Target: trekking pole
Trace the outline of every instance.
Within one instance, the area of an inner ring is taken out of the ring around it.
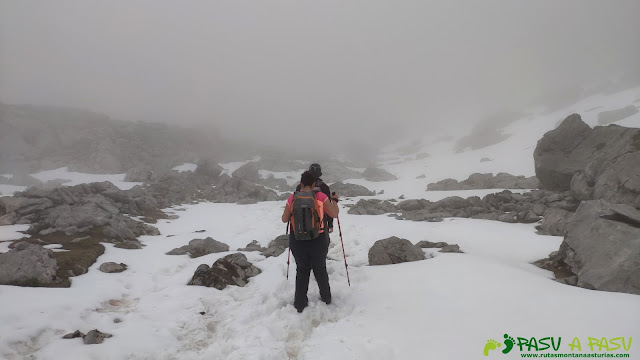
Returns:
[[[290,261],[290,257],[291,251],[290,246],[289,246],[287,262],[287,269],[286,278],[288,281],[289,267]],[[289,226],[290,221],[287,222],[286,235],[288,235],[289,228],[290,224]]]
[[[348,265],[346,260],[346,256],[344,248],[344,244],[342,235],[340,221],[338,216],[337,219],[339,228],[339,232],[341,240],[342,247],[344,260],[346,273],[348,281],[349,286],[350,286],[350,282],[348,270]]]

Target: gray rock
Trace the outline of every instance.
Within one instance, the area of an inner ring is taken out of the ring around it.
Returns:
[[[0,284],[7,285],[32,286],[50,286],[58,281],[56,274],[58,268],[57,261],[53,258],[53,254],[51,250],[45,249],[41,246],[23,242],[19,242],[13,249],[6,253],[0,253]]]
[[[443,247],[439,252],[446,253],[462,253],[464,252],[460,250],[459,245],[455,244],[451,244]]]
[[[236,203],[242,201],[246,203],[265,201],[273,201],[286,199],[287,195],[280,196],[274,191],[261,186],[238,177],[230,177],[222,175],[215,188],[209,188],[203,192],[203,198],[215,202],[227,202]]]
[[[188,285],[194,285],[212,287],[221,290],[229,285],[244,286],[248,283],[250,277],[260,274],[261,270],[256,267],[249,262],[244,254],[240,253],[234,253],[217,260],[210,268],[207,264],[203,264],[198,267]]]
[[[539,181],[534,177],[525,178],[524,176],[516,176],[506,173],[499,173],[495,176],[491,173],[487,173],[483,174],[479,173],[473,173],[466,180],[459,182],[453,179],[447,179],[434,183],[428,185],[427,190],[434,190],[444,191],[457,190],[484,189],[535,189],[539,187]]]
[[[191,258],[195,258],[214,253],[224,252],[229,251],[229,246],[210,237],[203,239],[195,239],[190,241],[189,244],[172,250],[166,254],[169,255],[177,255],[190,254]]]
[[[431,205],[430,209],[434,210],[435,209],[462,209],[471,206],[470,202],[458,196],[453,196],[442,199],[436,202]]]
[[[341,197],[370,196],[375,195],[375,192],[371,191],[365,187],[360,185],[353,184],[340,182],[336,182],[332,184],[331,183],[330,188],[332,192],[335,192]]]
[[[397,177],[383,169],[375,168],[367,168],[361,175],[368,181],[377,182],[397,180]]]
[[[613,125],[592,129],[580,120],[579,115],[575,114],[565,120],[560,127],[546,134],[539,142],[534,154],[536,173],[544,188],[563,191],[571,190],[579,200],[590,199],[591,187],[593,187],[593,198],[606,200],[634,205],[640,191],[637,178],[640,173],[640,130]],[[574,179],[576,172],[580,174]]]
[[[448,243],[444,242],[433,242],[425,241],[421,241],[415,244],[415,246],[422,248],[442,248],[449,245]]]
[[[574,214],[570,212],[565,210],[554,208],[549,208],[544,214],[542,222],[540,226],[539,234],[558,236],[564,236],[566,228],[566,224],[568,219]]]
[[[535,203],[537,204],[534,204],[532,209],[536,216],[543,216],[547,209],[548,208],[544,205],[540,203]]]
[[[78,330],[74,331],[76,332],[70,333],[69,333],[63,336],[63,339],[71,339],[80,337],[84,337],[86,335]]]
[[[422,210],[428,208],[431,204],[431,202],[427,200],[421,199],[409,199],[411,200],[406,200],[402,201],[397,204],[396,203],[396,207],[404,211],[409,211]]]
[[[640,208],[640,131],[639,129],[637,134],[639,151],[628,153],[619,157],[604,170],[601,175],[596,178],[593,193],[593,199],[604,199],[612,202],[626,204]]]
[[[518,214],[518,222],[529,224],[531,223],[535,223],[541,220],[542,218],[536,214],[533,210],[526,210],[528,211],[523,211],[519,213]]]
[[[42,182],[39,180],[26,173],[22,173],[21,172],[13,174],[13,176],[10,180],[10,184],[14,185],[23,186],[35,186],[42,185]]]
[[[576,114],[572,114],[565,119],[558,128],[546,133],[538,143],[534,152],[534,156],[536,176],[540,181],[542,185],[545,189],[564,191],[569,190],[571,180],[575,172],[583,169],[587,164],[587,155],[571,157],[580,143],[584,141],[589,135],[592,129],[582,121],[580,115]]]
[[[151,181],[153,176],[153,172],[150,167],[144,165],[140,165],[130,169],[127,171],[125,176],[124,181],[129,182],[146,182]]]
[[[117,264],[119,263],[111,262],[107,262],[102,264],[101,264],[99,268],[100,271],[106,273],[119,273],[124,271],[127,269],[127,265],[123,263]]]
[[[22,216],[45,210],[46,209],[54,205],[52,201],[46,198],[35,198],[19,197],[13,196],[15,197],[4,197],[0,198],[0,202],[4,208],[6,213],[16,212],[17,215]]]
[[[218,179],[220,175],[224,169],[218,164],[210,160],[202,160],[198,162],[197,167],[195,171],[196,174],[202,176],[212,179]]]
[[[260,253],[266,257],[276,257],[281,255],[289,246],[289,235],[280,235],[270,242],[267,248]]]
[[[261,180],[259,173],[259,168],[256,162],[251,161],[246,164],[242,166],[232,173],[232,177],[236,177],[245,180],[256,183]]]
[[[395,237],[391,237],[389,238],[376,241],[373,246],[369,250],[368,257],[370,265],[379,265],[394,264],[421,260],[425,260],[425,254],[420,248],[414,245],[408,240]]]
[[[364,215],[379,215],[391,212],[398,212],[397,207],[392,203],[388,201],[383,201],[376,199],[360,199],[354,206],[350,208],[348,212],[349,214]]]
[[[607,111],[600,112],[598,115],[598,124],[602,125],[606,125],[626,118],[634,115],[638,113],[638,109],[632,105],[623,108]]]
[[[112,336],[111,334],[103,333],[96,329],[89,331],[87,334],[83,336],[83,340],[84,344],[90,345],[91,344],[99,344],[103,343],[106,338],[111,338]]]
[[[503,214],[498,216],[498,221],[509,223],[517,223],[518,221],[518,214],[514,214],[512,213],[510,214]]]
[[[630,206],[619,204],[612,204],[603,200],[583,201],[573,217],[567,222],[567,233],[560,252],[564,261],[578,277],[578,286],[591,287],[600,290],[640,294],[640,241],[640,213]]]
[[[589,180],[584,171],[577,171],[572,178],[570,185],[571,192],[574,197],[580,201],[593,199],[593,194],[594,190],[592,186],[596,184],[589,184]]]
[[[6,214],[2,216],[0,216],[0,226],[11,225],[13,225],[17,223],[19,219],[19,217],[15,212],[11,212]]]
[[[245,248],[239,248],[238,251],[262,251],[266,250],[265,248],[261,247],[257,241],[255,240],[254,239],[251,243],[247,244]]]
[[[462,187],[461,186],[457,180],[453,179],[445,179],[436,183],[432,183],[427,185],[427,190],[432,191],[443,191],[458,190]]]

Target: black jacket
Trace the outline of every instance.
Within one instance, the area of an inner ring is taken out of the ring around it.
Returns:
[[[332,202],[331,198],[331,194],[329,186],[321,179],[319,177],[316,182],[316,187],[318,187],[322,193],[324,193]],[[324,216],[327,220],[328,228],[333,228],[333,218],[329,216]],[[301,187],[301,184],[298,184],[296,188],[296,192],[300,191]]]

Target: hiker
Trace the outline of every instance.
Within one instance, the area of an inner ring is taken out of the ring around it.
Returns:
[[[320,178],[322,175],[321,166],[316,163],[312,163],[309,168],[309,172],[316,177],[316,188],[317,188],[328,197],[329,197],[331,202],[331,194],[329,186]],[[326,221],[329,233],[333,233],[333,217],[327,216],[325,221]],[[300,183],[296,188],[296,192],[300,190]]]
[[[327,196],[322,192],[315,190],[316,185],[316,177],[309,171],[305,171],[301,177],[301,189],[290,196],[287,201],[282,217],[284,223],[290,222],[289,246],[297,265],[294,306],[300,314],[308,304],[307,294],[311,270],[313,270],[315,278],[319,288],[321,300],[327,304],[331,304],[331,293],[326,265],[326,260],[329,244],[329,237],[325,229],[324,216],[337,217],[339,212],[337,201],[331,202]],[[332,199],[337,200],[335,194]]]

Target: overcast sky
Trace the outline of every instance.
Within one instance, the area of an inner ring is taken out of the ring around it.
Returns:
[[[547,94],[558,88],[598,80],[640,67],[640,0],[533,0],[407,1],[403,0],[225,1],[114,1],[0,0],[0,102],[80,107],[101,112],[120,119],[182,123],[208,122],[226,134],[251,136],[269,142],[287,142],[292,136],[304,138],[314,135],[300,130],[311,124],[332,139],[373,139],[409,128],[427,130],[453,124],[470,125],[488,111],[499,108],[520,108],[534,97]]]

